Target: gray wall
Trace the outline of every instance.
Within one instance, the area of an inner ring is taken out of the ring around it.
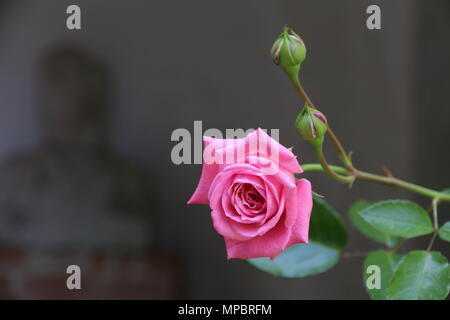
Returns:
[[[35,117],[35,73],[38,56],[49,46],[64,41],[77,43],[103,58],[113,67],[117,86],[112,97],[114,110],[111,134],[111,147],[147,169],[160,193],[157,247],[175,252],[184,258],[185,296],[191,298],[355,298],[367,298],[361,283],[361,258],[344,259],[330,272],[303,280],[277,279],[254,270],[242,261],[226,261],[223,241],[213,230],[207,206],[186,206],[185,202],[193,191],[200,173],[200,166],[174,166],[170,160],[170,133],[178,127],[193,131],[193,120],[203,120],[204,128],[280,128],[281,143],[294,146],[301,163],[311,162],[315,159],[307,145],[298,139],[293,128],[293,121],[301,105],[284,74],[273,65],[267,51],[285,23],[293,27],[305,40],[309,54],[302,70],[303,82],[313,100],[326,115],[335,131],[354,154],[355,165],[368,170],[380,172],[381,165],[387,165],[395,175],[411,180],[418,180],[416,158],[422,154],[417,149],[428,147],[427,142],[417,143],[416,131],[424,125],[415,119],[419,110],[415,86],[418,72],[416,42],[420,18],[417,1],[324,1],[200,1],[76,1],[82,7],[83,31],[70,32],[65,29],[65,9],[71,1],[11,1],[3,8],[0,35],[0,158],[4,159],[14,151],[30,148],[40,139]],[[310,174],[314,189],[324,195],[343,214],[355,198],[378,200],[388,197],[411,197],[406,193],[357,181],[351,191],[320,174]],[[370,3],[382,6],[382,31],[368,31],[365,26],[365,10]],[[366,250],[377,247],[351,229],[349,250]],[[421,174],[419,178],[439,188],[445,181],[441,174],[438,185],[431,176]],[[445,119],[441,118],[437,131],[448,126],[448,107]],[[433,25],[420,32],[425,38],[434,32]],[[448,25],[440,43],[433,42],[437,49],[448,36]],[[448,71],[440,76],[448,83]],[[442,142],[441,151],[449,144]],[[430,83],[435,79],[427,73]],[[430,100],[423,96],[424,105]]]
[[[444,189],[449,188],[450,170],[450,154],[449,149],[450,127],[449,123],[450,115],[450,79],[449,75],[450,65],[450,44],[448,40],[450,28],[450,2],[443,0],[435,2],[433,7],[422,2],[420,8],[421,13],[417,20],[418,30],[416,38],[417,58],[416,79],[414,87],[415,112],[415,124],[414,139],[415,143],[414,164],[416,179],[426,185],[433,186],[437,189]],[[439,220],[441,224],[449,220],[450,204],[442,203],[439,209],[440,215]],[[447,243],[440,241],[436,243],[435,249],[445,251],[449,257],[450,251]]]

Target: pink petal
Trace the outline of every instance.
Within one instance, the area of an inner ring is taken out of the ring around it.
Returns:
[[[298,204],[299,200],[298,195],[298,188],[292,189],[286,188],[285,193],[286,200],[285,203],[285,210],[286,220],[285,222],[287,227],[291,227],[296,221],[298,214]]]
[[[246,225],[233,222],[231,225],[232,229],[242,236],[251,238],[255,237],[262,236],[268,233],[273,229],[278,227],[277,225],[281,223],[280,221],[282,218],[285,210],[284,201],[284,195],[280,200],[280,204],[276,214],[262,225],[258,224],[259,225]]]
[[[314,116],[324,123],[324,124],[328,124],[327,121],[326,117],[322,114],[317,112],[312,112],[313,116]]]
[[[248,146],[252,140],[257,139],[258,143],[258,147],[257,150],[260,156],[267,156],[272,159],[278,154],[277,163],[282,167],[288,171],[294,173],[302,173],[303,171],[300,166],[296,157],[291,150],[285,147],[271,137],[264,131],[259,128],[257,130],[247,135],[246,140]]]
[[[310,218],[311,213],[313,204],[312,199],[312,192],[311,185],[309,181],[305,179],[297,180],[297,189],[298,199],[297,208],[298,212],[296,221],[292,227],[292,231],[288,246],[299,243],[308,243],[308,234],[309,230]]]
[[[208,193],[211,185],[214,179],[219,172],[220,168],[219,164],[209,164],[203,163],[202,169],[201,176],[195,191],[187,203],[190,204],[208,204],[209,202],[208,197]],[[222,140],[204,136],[203,139],[205,149],[207,146],[215,141]]]
[[[231,196],[227,194],[222,195],[222,207],[226,216],[231,219],[237,222],[245,224],[257,223],[262,221],[265,217],[261,214],[256,215],[253,217],[245,217],[245,220],[243,216],[242,217],[243,212],[239,212],[243,210],[243,208],[241,208],[241,204],[235,202],[231,199],[230,198]]]
[[[259,235],[263,235],[270,231],[271,229],[275,228],[278,223],[280,223],[280,221],[285,213],[285,197],[283,192],[279,200],[279,204],[277,210],[277,211],[273,216],[266,220],[265,220],[263,225],[257,230],[257,234]]]
[[[244,139],[219,139],[204,136],[204,149],[210,145],[209,151],[214,152],[217,158],[221,160],[220,163],[203,163],[201,177],[196,189],[187,204],[208,204],[208,192],[215,177],[221,170],[229,165],[243,163],[247,163],[255,157],[260,157],[261,161],[270,159],[277,166],[284,169],[278,171],[286,171],[290,173],[301,173],[302,170],[295,156],[290,149],[283,146],[266,134],[262,129],[258,128],[257,130],[249,134]],[[293,186],[289,179],[283,180]],[[238,154],[240,151],[244,151],[245,155]],[[286,173],[282,173],[281,176],[286,176]],[[227,159],[227,154],[230,155]]]
[[[246,259],[262,257],[267,257],[274,258],[286,248],[291,232],[289,228],[285,227],[284,223],[279,223],[276,228],[274,228],[262,236],[258,236],[246,241],[238,241],[226,238],[225,237],[225,242],[227,250],[227,258],[229,259],[233,258]]]
[[[232,229],[230,222],[230,219],[225,216],[223,212],[222,213],[220,209],[210,211],[213,223],[214,228],[216,231],[218,233],[226,238],[238,240],[244,240],[242,241],[248,240],[248,237],[244,237]]]

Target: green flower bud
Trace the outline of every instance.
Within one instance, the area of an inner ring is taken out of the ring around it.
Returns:
[[[294,31],[290,30],[290,33],[288,27],[285,27],[283,32],[277,39],[273,45],[271,51],[272,58],[275,64],[279,65],[290,77],[298,77],[298,72],[299,72],[301,63],[305,60],[306,56],[306,48],[303,41]]]
[[[327,121],[325,116],[319,111],[312,108],[306,104],[302,110],[297,117],[295,123],[297,131],[302,138],[310,143],[314,147],[321,147],[323,143],[325,134],[326,134],[328,127]]]

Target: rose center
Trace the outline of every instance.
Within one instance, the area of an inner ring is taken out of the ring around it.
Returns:
[[[265,202],[264,198],[254,186],[250,184],[241,185],[237,194],[239,200],[245,208],[250,209],[245,213],[254,214],[258,214],[264,206]]]

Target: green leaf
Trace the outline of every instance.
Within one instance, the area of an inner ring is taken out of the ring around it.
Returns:
[[[449,292],[449,264],[445,257],[440,253],[435,251],[431,252],[423,251],[412,251],[401,260],[390,282],[387,294],[387,299],[402,300],[441,300],[446,298]]]
[[[450,221],[447,221],[444,225],[440,227],[439,232],[439,236],[441,239],[446,241],[450,241]]]
[[[371,203],[363,200],[358,200],[352,204],[349,210],[349,218],[353,225],[362,233],[369,238],[377,242],[384,244],[390,248],[395,246],[401,239],[400,237],[391,236],[391,235],[384,233],[373,227],[360,216],[359,213],[371,205]]]
[[[277,276],[289,278],[300,278],[320,273],[326,271],[334,266],[338,261],[340,257],[340,253],[337,250],[316,244],[312,242],[307,244],[299,244],[291,246],[285,250],[272,261],[268,258],[257,258],[248,260],[250,264],[259,269],[266,272]]]
[[[367,291],[373,300],[385,300],[387,293],[388,285],[401,259],[401,256],[400,256],[394,252],[379,250],[370,253],[366,258],[364,262],[363,277],[365,286]],[[369,272],[370,271],[369,266],[378,266],[380,271],[380,288],[373,288],[369,289],[368,282],[368,278],[370,283],[371,281],[372,277],[376,274]]]
[[[255,267],[261,270],[276,276],[291,278],[300,278],[320,273],[328,270],[334,266],[339,260],[341,255],[341,251],[345,248],[347,240],[347,235],[343,221],[337,212],[333,209],[323,200],[315,197],[311,218],[308,244],[297,244],[290,247],[285,250],[272,261],[268,258],[261,258],[249,259],[248,262]]]
[[[341,217],[325,200],[315,197],[311,217],[309,233],[309,240],[318,244],[326,246],[341,251],[346,247],[347,241],[347,232],[345,228],[345,225]]]
[[[423,208],[412,202],[403,200],[389,200],[376,203],[370,206],[359,213],[364,220],[372,226],[382,232],[395,236],[407,238],[411,238],[431,233],[434,230],[429,216]]]

